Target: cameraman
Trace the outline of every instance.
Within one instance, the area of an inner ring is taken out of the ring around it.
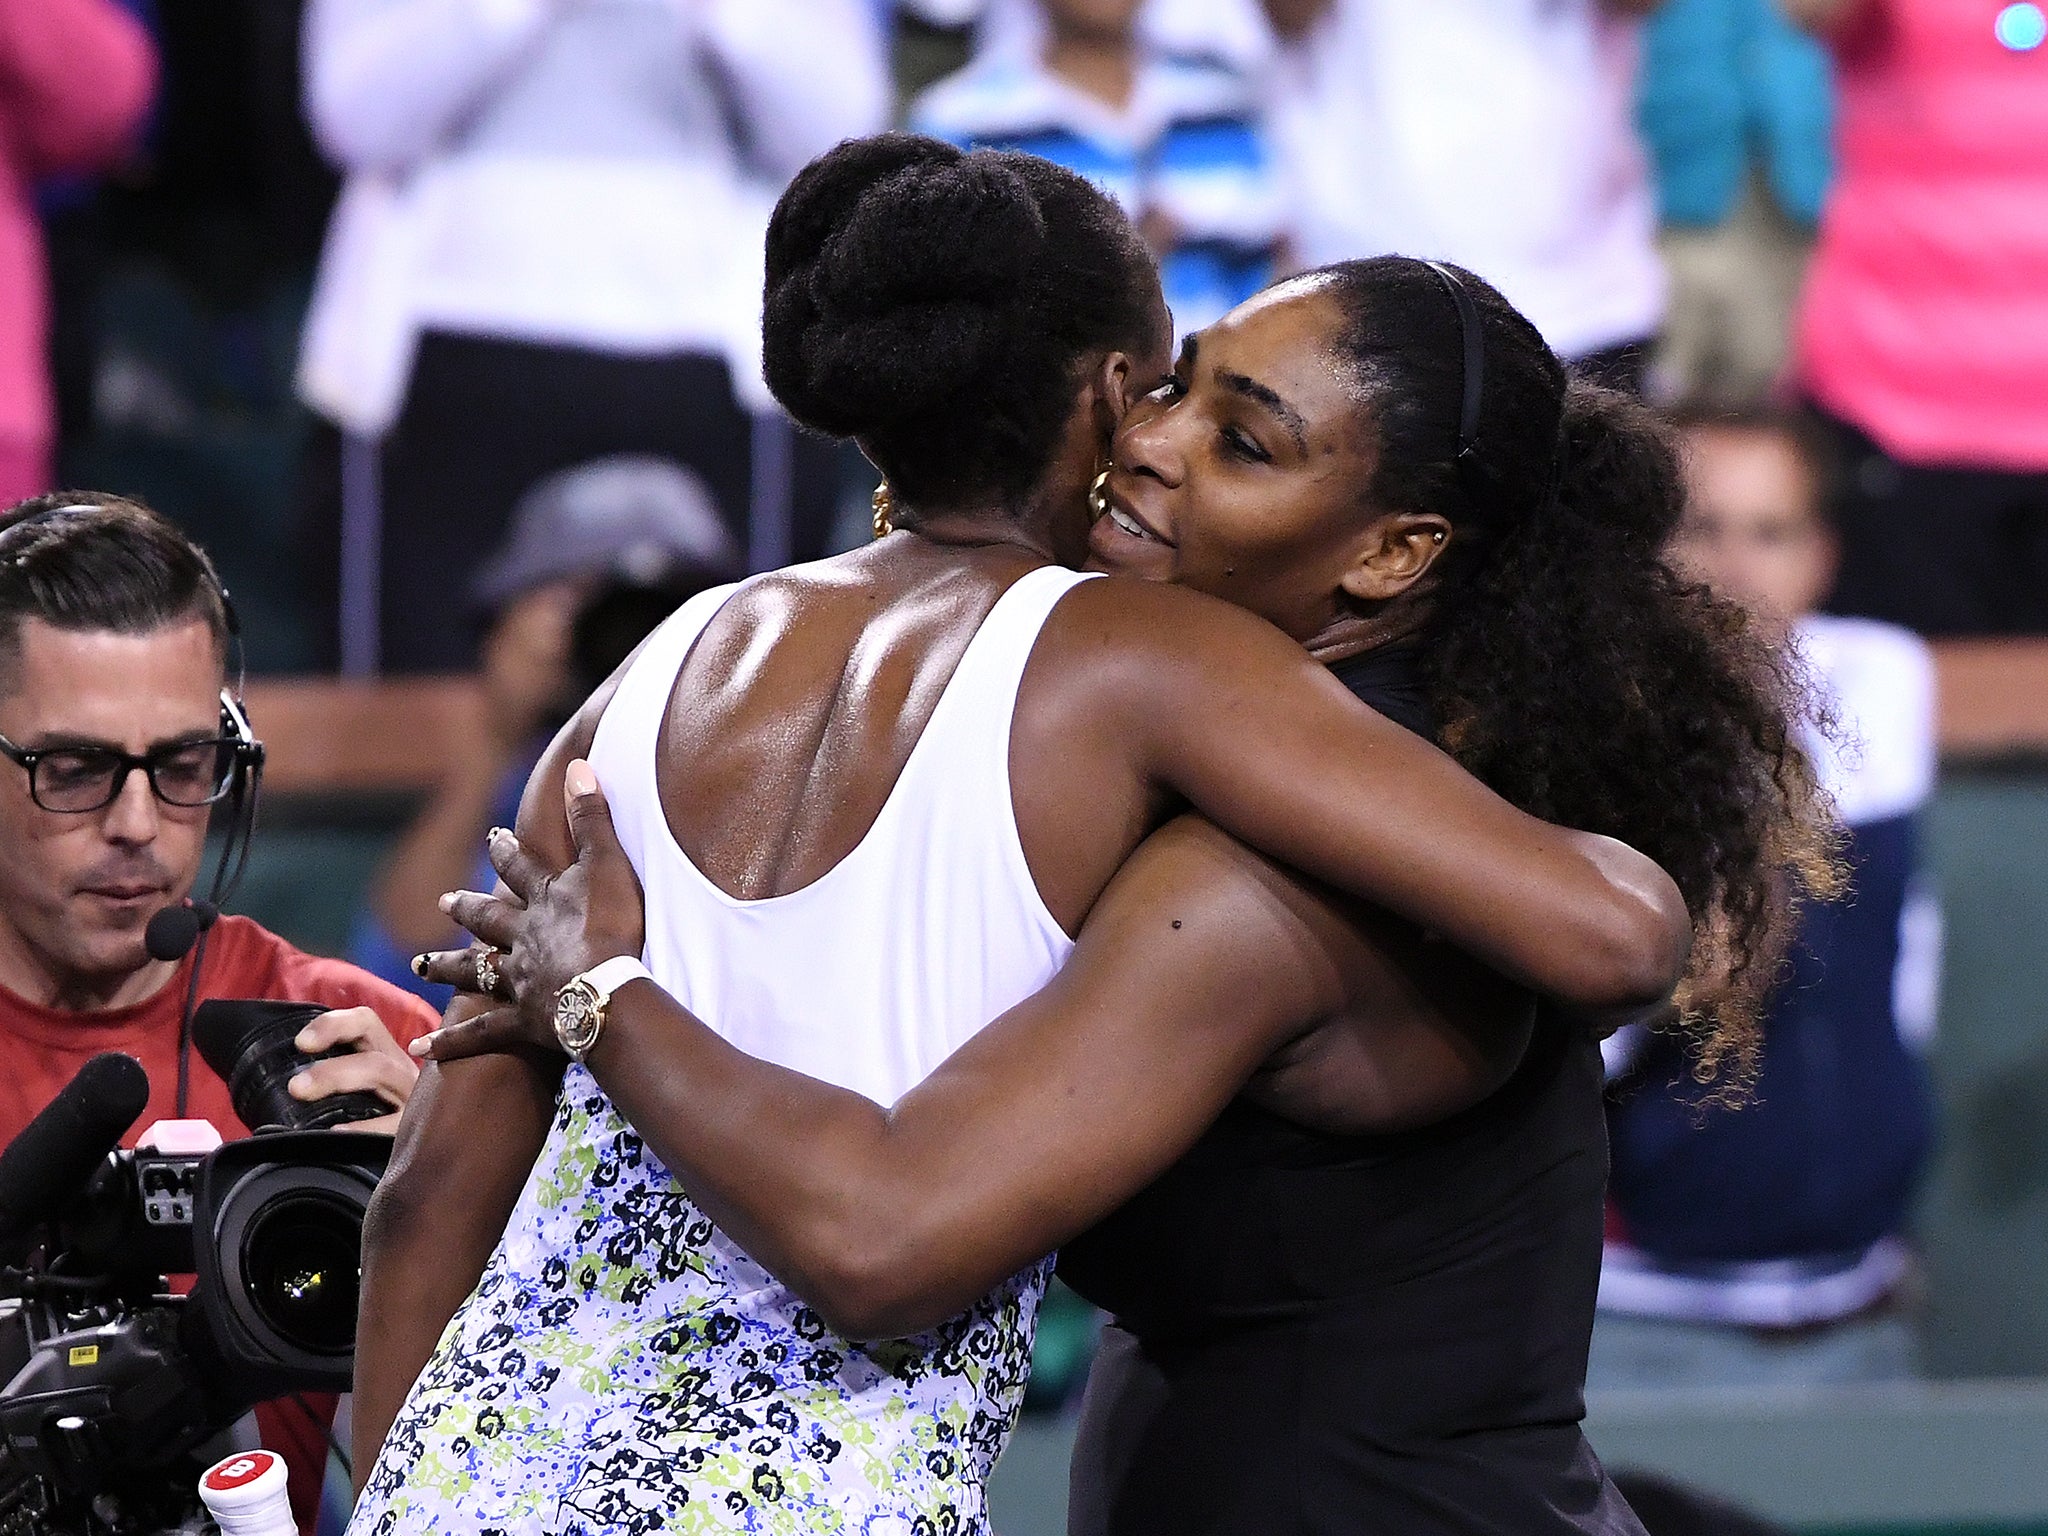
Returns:
[[[201,869],[210,811],[249,769],[228,742],[222,701],[234,638],[225,596],[207,556],[167,521],[135,502],[102,493],[57,493],[0,512],[0,994],[0,1146],[10,1142],[96,1052],[122,1051],[141,1062],[151,1083],[148,1105],[127,1141],[161,1118],[205,1118],[229,1141],[250,1134],[234,1115],[226,1086],[184,1042],[188,986],[197,967],[196,1002],[211,998],[265,998],[325,1004],[297,1041],[310,1054],[341,1046],[349,1053],[312,1065],[290,1088],[302,1100],[367,1089],[389,1102],[393,1113],[352,1128],[391,1130],[418,1074],[403,1046],[436,1022],[427,1005],[343,962],[308,956],[245,917],[221,917],[182,960],[154,960],[144,947],[149,918],[187,897]],[[264,1439],[290,1463],[294,1511],[310,1530],[324,1465],[326,1427],[287,1402],[258,1409]]]

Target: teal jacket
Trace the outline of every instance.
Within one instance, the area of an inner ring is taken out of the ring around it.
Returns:
[[[1773,0],[1667,0],[1645,29],[1639,120],[1658,178],[1661,219],[1671,225],[1710,227],[1721,222],[1734,206],[1753,156],[1779,206],[1796,221],[1815,223],[1832,173],[1833,100],[1829,61],[1823,48],[1784,20]]]

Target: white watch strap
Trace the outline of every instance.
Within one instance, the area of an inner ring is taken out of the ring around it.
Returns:
[[[576,979],[586,982],[597,995],[600,1006],[609,1000],[610,996],[629,981],[643,977],[651,979],[651,974],[637,957],[619,956],[602,962],[580,974]]]

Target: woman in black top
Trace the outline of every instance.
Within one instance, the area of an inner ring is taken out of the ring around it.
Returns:
[[[1076,1275],[1143,1340],[1141,1370],[1111,1365],[1097,1393],[1078,1510],[1091,1532],[1634,1530],[1577,1430],[1604,1172],[1597,1061],[1586,1021],[1557,1018],[1447,946],[1269,863],[1193,817],[1155,832],[1094,904],[1062,974],[889,1108],[740,1055],[651,983],[620,990],[601,1047],[633,1066],[636,1127],[702,1206],[846,1336],[878,1339],[938,1326],[998,1280],[1138,1198],[1081,1244]],[[1379,702],[1421,701],[1446,745],[1511,798],[1561,820],[1627,838],[1659,859],[1684,891],[1700,934],[1691,974],[1702,1061],[1740,1068],[1757,982],[1768,976],[1790,886],[1833,879],[1809,774],[1785,732],[1785,688],[1774,658],[1729,609],[1669,576],[1656,555],[1681,504],[1676,465],[1662,435],[1626,401],[1571,384],[1527,321],[1470,274],[1392,258],[1309,274],[1240,308],[1191,346],[1173,380],[1126,417],[1091,546],[1103,566],[1200,587],[1265,615]],[[493,852],[520,904],[464,895],[457,916],[498,948],[516,1005],[443,1032],[433,1054],[551,1046],[552,990],[597,960],[640,948],[639,895],[593,791],[568,796],[578,863],[560,877],[504,839]],[[453,981],[475,968],[455,955],[435,964]]]
[[[1527,1050],[1506,1084],[1480,1103],[1429,1126],[1388,1134],[1342,1135],[1310,1130],[1241,1097],[1169,1171],[1059,1253],[1061,1278],[1111,1314],[1091,1372],[1072,1468],[1069,1527],[1074,1536],[1246,1532],[1634,1532],[1638,1529],[1578,1431],[1598,1276],[1606,1162],[1600,1053],[1587,1030],[1540,1009]],[[1409,729],[1435,734],[1415,647],[1398,645],[1331,668],[1361,698]]]

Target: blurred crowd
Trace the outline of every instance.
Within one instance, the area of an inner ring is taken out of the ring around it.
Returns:
[[[1825,606],[1939,635],[2048,632],[2048,19],[2040,5],[1911,0],[925,0],[7,0],[0,12],[7,118],[0,330],[0,476],[11,495],[64,483],[129,484],[214,544],[254,612],[258,671],[433,672],[473,667],[482,637],[464,573],[503,541],[520,498],[547,476],[614,456],[661,458],[695,475],[748,568],[826,552],[859,537],[862,468],[785,425],[759,383],[758,268],[767,209],[790,174],[832,142],[892,124],[1056,158],[1111,187],[1152,240],[1180,329],[1195,330],[1286,270],[1388,249],[1452,259],[1488,276],[1585,372],[1686,409],[1794,402],[1822,426],[1842,559]]]
[[[258,670],[447,671],[474,664],[482,634],[461,575],[500,544],[520,498],[549,475],[621,455],[665,459],[696,477],[748,568],[843,548],[861,528],[862,467],[787,427],[760,385],[758,251],[772,199],[801,164],[837,140],[899,122],[958,142],[1023,148],[1078,168],[1116,192],[1155,246],[1179,328],[1193,331],[1286,270],[1386,250],[1454,259],[1494,281],[1581,370],[1679,407],[1796,404],[1820,425],[1842,558],[1826,607],[1939,635],[2048,632],[2048,17],[2039,4],[1924,0],[914,0],[3,0],[0,31],[0,491],[8,500],[59,483],[126,484],[209,539],[256,611]]]
[[[403,957],[446,938],[432,896],[470,879],[484,827],[503,821],[545,734],[678,598],[717,580],[846,547],[865,530],[872,475],[857,457],[793,431],[759,379],[759,270],[768,209],[793,173],[830,144],[891,125],[1055,158],[1114,191],[1155,249],[1177,328],[1195,331],[1287,271],[1381,251],[1452,259],[1496,283],[1578,370],[1668,406],[1687,446],[1695,500],[1672,561],[1740,600],[1795,645],[1817,680],[1811,742],[1846,821],[1857,901],[1818,912],[1773,1012],[1754,1106],[1708,1120],[1664,1040],[1615,1041],[1613,1233],[1595,1380],[1874,1376],[1911,1368],[1896,1305],[1912,1269],[1900,1236],[1930,1127],[1924,1068],[1937,934],[1915,832],[1934,777],[1932,635],[2048,634],[2048,14],[2032,0],[421,0],[417,0],[0,0],[0,504],[66,483],[143,495],[210,546],[245,615],[252,668],[362,675],[478,670],[494,724],[405,835],[356,924],[354,958],[409,987]]]

